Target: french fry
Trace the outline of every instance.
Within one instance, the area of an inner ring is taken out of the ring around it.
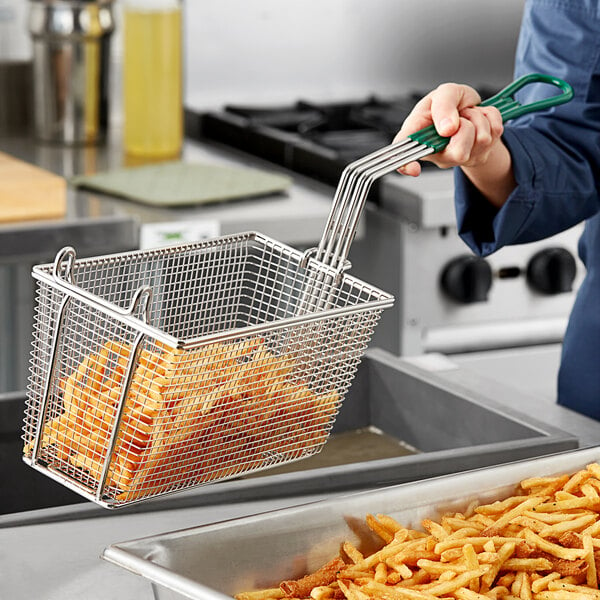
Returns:
[[[570,583],[560,580],[555,580],[550,582],[548,586],[548,591],[561,591],[568,592],[585,594],[588,596],[588,600],[592,598],[600,599],[600,592],[596,589],[591,589],[582,585],[578,585]]]
[[[467,588],[458,588],[454,593],[455,597],[459,600],[489,600],[489,596],[487,595],[480,594],[471,590]]]
[[[375,533],[383,540],[387,543],[391,542],[394,538],[394,534],[391,532],[381,523],[378,520],[375,516],[371,514],[367,514],[366,518],[366,522],[369,528]]]
[[[505,560],[501,567],[502,570],[522,572],[547,571],[552,569],[553,563],[549,560],[545,558],[510,558]]]
[[[565,520],[545,527],[538,532],[541,537],[556,537],[567,531],[580,531],[586,527],[597,521],[597,516],[594,514],[585,514],[583,516]]]
[[[399,532],[407,532],[394,518],[384,514],[377,514],[376,517],[381,524],[383,526],[395,536]]]
[[[327,585],[335,581],[338,572],[342,570],[345,565],[341,558],[337,557],[329,562],[314,573],[306,576],[298,580],[288,580],[281,583],[280,587],[286,596],[304,598],[310,595],[311,590],[316,587]]]
[[[491,563],[482,578],[480,586],[480,590],[483,594],[491,588],[496,577],[502,567],[504,562],[513,554],[516,546],[515,542],[506,542],[498,549],[498,559],[493,563]]]
[[[233,475],[262,466],[271,454],[281,454],[283,458],[300,456],[306,447],[316,447],[326,440],[332,418],[339,407],[339,395],[333,391],[317,395],[294,375],[294,364],[289,356],[277,356],[268,350],[262,338],[254,337],[237,342],[217,343],[187,351],[169,348],[159,342],[139,350],[126,397],[122,400],[124,377],[132,357],[132,346],[111,339],[96,352],[89,354],[60,384],[63,412],[45,424],[41,447],[52,451],[54,457],[86,472],[86,477],[99,480],[106,461],[110,461],[107,485],[116,488],[115,499],[123,502]],[[113,454],[108,458],[108,440],[115,426],[118,408],[122,414]],[[385,515],[381,531],[395,536],[398,526]],[[24,453],[31,453],[33,443],[29,440],[24,447]]]
[[[284,597],[284,592],[279,588],[274,588],[270,589],[266,589],[253,592],[243,592],[239,593],[236,597],[240,600],[266,600],[279,599]]]
[[[535,600],[591,600],[596,597],[589,594],[580,592],[561,589],[560,591],[544,591],[540,592],[535,595]]]
[[[592,538],[589,534],[582,536],[583,548],[585,552],[585,556],[584,557],[588,566],[586,573],[586,582],[589,587],[598,589],[597,573],[594,554],[594,548]]]
[[[565,512],[571,510],[584,508],[594,510],[598,508],[600,504],[596,499],[585,497],[578,497],[568,500],[560,500],[555,502],[539,504],[535,509],[541,512]]]
[[[586,551],[584,550],[573,548],[565,548],[559,545],[544,539],[530,530],[525,530],[525,540],[533,546],[540,550],[558,558],[572,561],[573,560],[584,558]]]
[[[526,510],[530,510],[535,507],[541,504],[546,498],[542,496],[533,496],[523,500],[511,509],[506,512],[495,521],[493,525],[483,530],[482,535],[495,536],[500,534],[504,529],[514,518],[523,514]]]
[[[437,584],[427,590],[432,596],[442,596],[451,593],[456,590],[469,584],[472,580],[480,577],[488,572],[488,569],[484,568],[480,568],[475,570],[467,571],[456,576],[449,581]]]
[[[478,506],[474,509],[477,514],[490,515],[504,514],[516,506],[522,504],[525,499],[523,496],[512,496],[503,500],[495,501],[494,503],[485,505]]]
[[[559,573],[553,572],[532,582],[532,592],[535,594],[548,588],[549,583],[561,577]]]
[[[349,541],[345,541],[342,546],[342,548],[346,555],[353,563],[357,563],[363,560],[364,558],[363,554]]]

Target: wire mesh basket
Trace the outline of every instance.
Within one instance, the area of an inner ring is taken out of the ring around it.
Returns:
[[[152,497],[242,475],[316,454],[325,443],[382,310],[393,303],[393,297],[346,274],[339,265],[332,266],[258,233],[245,233],[187,245],[77,260],[71,247],[59,252],[54,263],[33,268],[37,287],[30,374],[24,424],[24,461],[105,508],[117,508]]]

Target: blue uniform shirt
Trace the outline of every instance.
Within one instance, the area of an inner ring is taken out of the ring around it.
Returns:
[[[557,233],[585,220],[585,229],[579,243],[579,254],[586,267],[586,276],[578,292],[564,339],[558,383],[558,403],[600,420],[600,84],[600,2],[588,0],[527,0],[517,50],[515,76],[537,71],[558,76],[573,85],[575,96],[569,103],[540,113],[525,116],[505,125],[504,141],[511,153],[517,186],[501,210],[494,210],[464,176],[459,169],[455,169],[457,222],[461,237],[478,254],[485,256],[506,245],[534,241]],[[556,90],[542,84],[527,88],[518,99],[523,103],[538,99],[545,93],[554,94]]]

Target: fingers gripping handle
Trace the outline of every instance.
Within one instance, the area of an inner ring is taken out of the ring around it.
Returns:
[[[573,96],[573,89],[568,83],[554,76],[535,73],[522,76],[508,85],[497,94],[481,103],[480,106],[493,106],[500,111],[503,122],[505,122],[523,115],[542,110],[568,102]],[[558,88],[561,93],[528,104],[522,105],[514,98],[514,94],[528,85],[534,83],[543,83],[552,85]],[[436,152],[443,150],[448,143],[450,138],[444,137],[438,134],[433,125],[407,136],[411,139],[432,148]]]

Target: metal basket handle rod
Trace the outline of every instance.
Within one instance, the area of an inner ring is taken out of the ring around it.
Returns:
[[[125,405],[125,399],[127,398],[131,385],[135,368],[138,364],[139,357],[145,337],[144,332],[138,332],[132,344],[130,356],[124,373],[123,380],[116,405],[116,408],[103,465],[96,493],[96,500],[100,501],[104,494],[110,466],[121,426]],[[142,303],[142,311],[145,308]],[[147,304],[147,296],[145,300]]]
[[[346,260],[358,227],[358,223],[371,187],[375,180],[394,171],[403,165],[435,152],[430,148],[417,144],[409,144],[400,148],[395,144],[388,146],[388,154],[366,165],[358,172],[353,185],[347,191],[346,211],[338,213],[338,219],[328,233],[327,243],[324,249],[320,245],[316,253],[324,257],[324,261],[329,263],[333,268],[340,269]]]
[[[333,245],[340,234],[345,220],[344,215],[352,210],[348,203],[351,190],[353,189],[360,174],[371,165],[388,157],[391,151],[403,152],[420,144],[411,140],[404,140],[393,145],[384,147],[365,156],[349,164],[343,171],[334,195],[332,206],[327,220],[322,238],[318,246],[314,258],[326,264],[331,264],[330,259]]]
[[[328,230],[314,256],[318,260],[336,270],[339,276],[349,265],[346,260],[369,189],[376,178],[393,170],[405,162],[407,156],[415,160],[433,151],[413,142],[401,142],[384,148],[358,161],[360,167],[354,170],[344,179],[343,190],[339,190],[339,197],[345,194],[347,201],[342,199],[331,212]],[[298,309],[299,314],[329,307],[331,291],[331,285],[335,282],[331,275],[323,273],[315,273],[305,290]]]
[[[345,262],[371,182],[358,194],[354,194],[354,188],[362,174],[374,164],[381,164],[381,169],[373,172],[370,177],[377,178],[406,164],[432,153],[440,151],[448,144],[449,138],[440,136],[436,131],[434,126],[429,126],[411,135],[406,139],[378,150],[348,165],[342,174],[338,187],[334,196],[333,205],[320,243],[315,257],[322,262],[337,267]],[[534,73],[523,76],[512,82],[497,94],[483,102],[482,106],[495,106],[500,112],[504,122],[519,116],[566,103],[573,97],[573,90],[569,84],[555,76]],[[514,97],[514,93],[533,83],[544,83],[558,88],[562,93],[527,104],[520,104]],[[399,162],[393,163],[393,153],[397,154]]]

